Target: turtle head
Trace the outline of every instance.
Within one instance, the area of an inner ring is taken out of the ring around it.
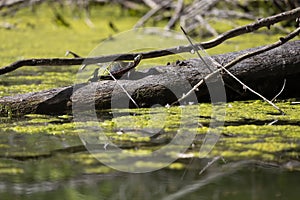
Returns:
[[[134,61],[135,65],[138,65],[142,58],[143,57],[142,54],[138,54],[138,55],[134,57]]]

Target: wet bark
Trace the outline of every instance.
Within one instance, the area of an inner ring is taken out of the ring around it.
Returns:
[[[23,115],[31,113],[46,114],[59,114],[72,113],[72,106],[79,107],[84,110],[92,108],[101,109],[106,109],[120,107],[135,107],[128,97],[114,81],[108,80],[103,81],[86,83],[43,91],[0,98],[0,115]],[[298,87],[300,80],[300,41],[293,41],[285,44],[277,48],[245,60],[232,67],[230,71],[246,84],[260,93],[269,98],[274,97],[280,90],[286,78],[286,86],[279,98],[288,98],[300,96],[300,91]],[[129,77],[118,81],[132,96],[140,107],[149,107],[157,104],[164,105],[173,103],[210,72],[203,64],[200,64],[199,59],[193,59],[191,60],[180,61],[164,66],[156,66],[147,71],[141,72],[131,72]],[[240,85],[226,74],[221,74],[225,83],[227,101],[252,99],[256,97]],[[250,49],[242,51],[213,56],[215,60],[224,65],[238,56],[253,50]],[[210,101],[210,95],[206,87],[202,86],[196,93],[198,102]],[[190,102],[196,99],[186,99],[186,103]]]

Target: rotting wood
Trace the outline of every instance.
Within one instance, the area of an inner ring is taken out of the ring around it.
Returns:
[[[115,98],[126,103],[118,105],[121,107],[132,106],[125,93],[118,89],[114,81],[101,81],[92,83],[83,83],[79,85],[63,87],[50,90],[7,97],[0,98],[0,102],[1,108],[0,115],[7,115],[8,110],[13,115],[23,115],[31,113],[48,114],[57,114],[72,113],[72,103],[83,104],[93,104],[98,109],[107,109],[111,107],[111,94],[115,92]],[[267,97],[274,97],[281,89],[283,80],[286,79],[286,87],[280,97],[287,98],[300,96],[300,92],[298,88],[300,80],[300,41],[291,41],[277,48],[250,58],[238,63],[230,69],[231,72],[249,86]],[[157,104],[165,105],[177,101],[176,97],[170,89],[174,88],[179,92],[185,93],[187,90],[186,86],[181,82],[187,80],[191,85],[195,85],[204,77],[210,73],[203,64],[199,66],[199,59],[192,59],[190,60],[182,61],[166,66],[160,66],[153,68],[160,74],[153,74],[145,72],[144,77],[140,77],[136,80],[119,80],[119,83],[125,87],[139,105],[141,107],[148,107]],[[237,100],[242,100],[254,98],[253,94],[246,91],[239,85],[236,84],[228,75],[224,74],[223,78],[226,84],[231,87],[226,87],[226,93],[228,101]],[[215,60],[224,65],[235,58],[253,50],[253,49],[213,56]],[[209,95],[204,85],[196,92],[199,102],[209,101]],[[94,88],[96,93],[88,97],[86,94],[87,88]]]

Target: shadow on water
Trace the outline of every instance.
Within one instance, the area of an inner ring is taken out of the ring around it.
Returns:
[[[300,124],[299,120],[258,120],[249,118],[245,118],[245,119],[237,121],[227,121],[223,124],[226,126],[233,126],[250,125],[284,125],[292,125],[299,126]]]

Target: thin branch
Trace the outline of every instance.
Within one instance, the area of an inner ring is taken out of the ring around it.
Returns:
[[[111,72],[106,68],[105,70],[106,70],[115,82],[124,92],[127,96],[133,103],[136,107],[137,108],[139,108],[138,104],[136,102],[128,92],[119,82]]]
[[[286,83],[286,79],[284,79],[284,81],[283,85],[281,89],[277,95],[271,99],[271,102],[275,101],[278,96],[284,91]]]
[[[196,15],[195,18],[200,24],[200,25],[205,27],[205,29],[209,32],[215,37],[219,36],[218,35],[217,31],[212,27],[211,27],[207,21],[200,15]]]
[[[169,194],[163,198],[161,199],[164,200],[168,200],[185,199],[184,197],[188,196],[188,194],[190,194],[196,191],[198,191],[209,184],[214,183],[218,180],[222,178],[230,175],[236,172],[244,167],[255,166],[268,166],[266,167],[274,166],[273,164],[274,163],[268,163],[252,160],[243,160],[241,161],[228,163],[223,165],[218,169],[204,177],[188,185],[185,185],[177,190],[173,194]],[[274,165],[277,167],[279,167],[278,165]]]
[[[292,105],[299,105],[300,103],[299,101],[295,101],[290,103]]]
[[[180,17],[180,15],[184,5],[184,1],[182,0],[178,0],[177,3],[174,13],[172,17],[169,21],[167,25],[165,26],[165,30],[170,30],[173,26],[174,28],[174,26],[176,22]]]
[[[228,70],[236,64],[246,59],[262,53],[266,52],[270,50],[278,47],[300,34],[300,27],[298,28],[286,36],[281,38],[277,42],[263,47],[252,52],[247,53],[240,56],[228,63],[222,68],[220,68],[217,70],[209,74],[198,82],[196,85],[194,85],[192,89],[186,94],[175,102],[174,102],[170,105],[173,105],[180,102],[185,99],[191,94],[199,88],[204,82],[204,80],[207,80],[220,73],[223,69],[224,68]]]
[[[144,25],[142,24],[146,24],[144,23],[148,20],[157,12],[168,5],[171,2],[167,1],[165,2],[164,2],[160,5],[155,6],[155,7],[148,12],[141,18],[140,19],[135,25],[134,28],[138,28],[142,26]]]
[[[282,110],[271,101],[266,98],[262,95],[251,88],[245,84],[229,71],[224,67],[220,64],[214,61],[212,58],[207,55],[207,57],[211,59],[212,63],[213,64],[222,69],[230,76],[242,85],[242,86],[250,91],[261,98],[265,101],[271,105],[276,109],[283,115],[285,114]],[[194,48],[197,53],[198,57],[203,61],[205,65],[209,68],[209,66],[204,60],[200,54],[198,53],[197,49]],[[182,30],[193,47],[195,47],[194,46],[187,35],[183,28],[181,27]],[[281,93],[280,91],[279,95]],[[184,97],[185,96],[181,97],[184,98]]]
[[[208,64],[207,65],[205,61],[199,53],[198,50],[198,48],[194,45],[184,29],[182,28],[184,27],[180,27],[182,31],[186,37],[193,49],[201,60],[202,60],[202,62],[206,64],[207,69],[211,72],[213,72],[209,65]]]
[[[84,58],[74,58],[70,59],[64,58],[35,59],[20,60],[11,64],[0,69],[0,75],[6,74],[19,68],[23,66],[57,66],[76,65],[87,64],[85,65],[100,63],[123,60],[132,60],[139,54],[143,55],[143,59],[155,58],[180,53],[189,52],[193,49],[191,45],[187,45],[183,46],[179,46],[171,48],[140,53],[119,54],[102,56],[98,57]],[[284,20],[294,19],[300,17],[300,7],[295,9],[259,20],[257,22],[236,28],[222,34],[218,37],[212,40],[205,42],[196,44],[196,46],[202,46],[204,49],[208,49],[214,47],[231,38],[247,33],[251,32],[258,29],[262,27],[269,27],[274,24]]]
[[[254,15],[248,13],[242,12],[231,10],[214,9],[213,9],[208,13],[207,12],[206,16],[212,17],[214,16],[220,18],[228,18],[230,19],[235,18],[244,19],[253,20],[255,19]]]
[[[138,104],[136,102],[128,92],[119,82],[117,79],[117,77],[122,76],[122,75],[137,66],[136,65],[136,64],[131,67],[130,67],[127,69],[117,71],[119,72],[113,73],[108,69],[109,65],[106,68],[105,66],[105,70],[109,75],[108,77],[106,76],[105,75],[98,77],[98,74],[99,68],[96,68],[95,72],[94,70],[94,77],[91,79],[98,79],[96,80],[103,78],[103,77],[107,78],[109,77],[111,79],[115,81],[115,82],[123,91],[133,103],[136,107],[137,108],[139,108]],[[82,57],[72,51],[68,51],[67,50],[66,55],[70,54],[74,56],[75,57],[79,58]],[[101,67],[100,65],[99,67]]]
[[[77,54],[73,52],[68,50],[67,52],[66,50],[65,56],[71,55],[75,58],[79,58],[82,57]]]
[[[276,120],[274,120],[267,125],[273,126],[272,125],[278,122],[277,118]]]
[[[239,62],[246,59],[262,53],[266,52],[270,50],[278,47],[287,42],[295,37],[300,34],[300,27],[299,27],[292,32],[286,36],[278,39],[280,40],[270,45],[265,46],[260,49],[257,50],[249,53],[247,53],[235,59],[229,63],[224,66],[227,69],[231,68],[233,66]]]
[[[242,86],[250,91],[261,98],[272,106],[277,110],[283,115],[285,115],[284,111],[283,111],[271,101],[266,98],[262,95],[251,88],[244,83],[240,80],[224,67],[221,65],[220,65],[222,69],[223,70],[230,76],[233,78],[242,85]]]
[[[286,12],[280,13],[279,14],[264,18],[258,20],[257,22],[239,27],[226,32],[220,35],[216,38],[207,42],[202,43],[203,48],[206,49],[208,45],[209,46],[216,46],[220,44],[226,40],[243,34],[252,32],[262,27],[266,27],[270,28],[270,26],[281,21],[285,20],[294,19],[300,17],[300,7]]]
[[[221,159],[221,156],[216,156],[218,157],[214,157],[211,161],[207,163],[207,165],[202,168],[204,169],[201,169],[201,172],[200,170],[199,175],[203,174],[207,169],[217,161]]]
[[[158,6],[158,5],[155,1],[151,0],[143,0],[144,3],[148,6],[153,9],[154,8]]]

